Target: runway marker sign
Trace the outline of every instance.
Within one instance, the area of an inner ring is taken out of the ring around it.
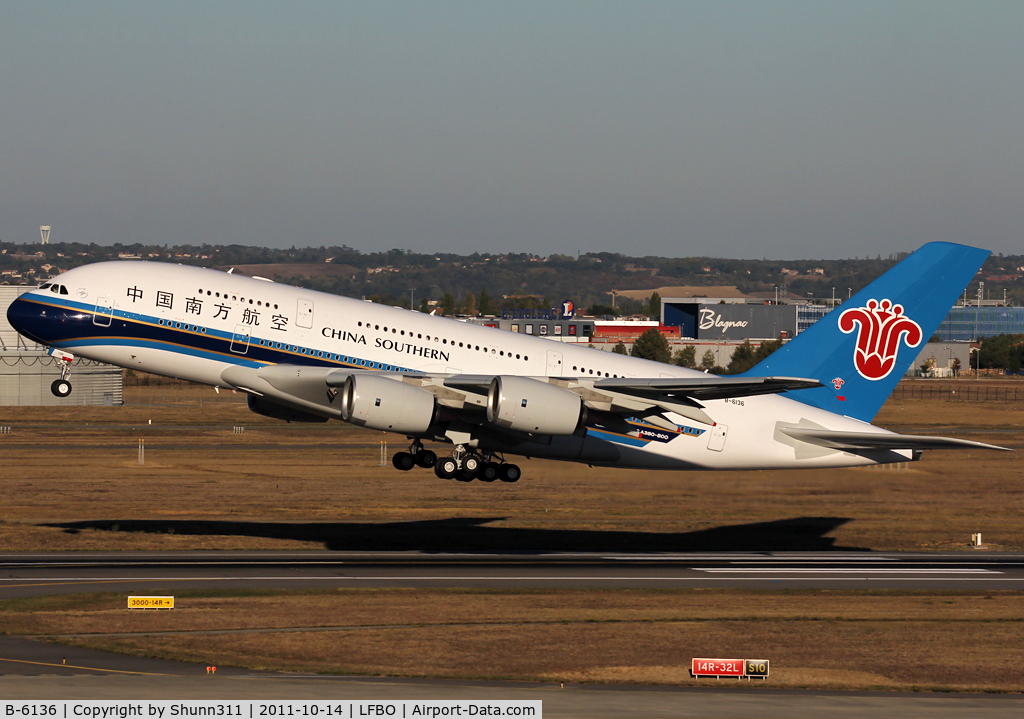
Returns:
[[[174,596],[129,596],[127,609],[174,609]]]
[[[769,676],[769,659],[727,659],[693,658],[691,665],[691,674],[694,678],[707,677],[714,677],[718,679],[725,677],[734,677],[738,679],[757,677],[765,679]]]

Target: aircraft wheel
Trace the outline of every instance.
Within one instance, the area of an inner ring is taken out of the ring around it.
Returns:
[[[72,386],[70,382],[62,379],[57,379],[51,385],[51,390],[52,394],[58,397],[66,397],[72,392]]]
[[[446,479],[452,479],[458,470],[458,466],[454,459],[449,456],[438,461],[435,465],[435,473],[439,478]]]
[[[479,470],[482,464],[481,460],[477,457],[470,455],[463,460],[463,469],[475,475]]]
[[[392,459],[392,463],[395,468],[402,471],[407,471],[412,469],[415,465],[415,461],[412,455],[407,452],[399,452],[394,455]]]
[[[521,477],[521,472],[519,466],[512,464],[503,464],[505,465],[500,465],[499,474],[501,481],[508,483],[513,483],[518,481]]]
[[[487,482],[492,482],[498,479],[500,471],[499,465],[493,462],[489,462],[482,465],[480,469],[478,478],[482,481]]]
[[[420,450],[415,456],[416,464],[421,467],[429,469],[435,466],[437,462],[437,456],[433,451],[427,450]]]
[[[472,482],[477,476],[477,472],[469,470],[470,469],[463,468],[456,473],[455,478],[457,481],[464,482]]]

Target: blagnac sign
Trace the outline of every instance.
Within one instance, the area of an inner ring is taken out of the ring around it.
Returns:
[[[666,324],[671,319],[679,322],[682,333],[692,332],[695,339],[714,340],[774,339],[781,336],[796,337],[798,305],[772,305],[745,303],[705,304],[679,303],[672,305],[673,312],[666,312]]]
[[[745,320],[723,320],[721,313],[716,314],[715,310],[709,309],[700,309],[699,325],[699,329],[706,331],[714,328],[719,329],[724,334],[729,330],[733,328],[744,328],[748,326],[749,322]]]

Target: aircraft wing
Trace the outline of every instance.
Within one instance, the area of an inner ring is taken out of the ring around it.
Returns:
[[[688,378],[615,378],[595,379],[576,377],[537,379],[561,386],[579,395],[596,420],[607,424],[622,425],[616,417],[640,417],[667,430],[676,431],[675,423],[662,416],[669,411],[706,424],[715,424],[714,420],[705,412],[701,401],[779,393],[792,390],[820,387],[822,383],[812,379],[785,377],[724,377],[708,375]],[[469,404],[480,404],[490,389],[494,375],[435,375],[414,372],[401,374],[402,379],[422,382],[426,389],[433,385],[438,389],[432,389],[440,400],[443,394],[439,389],[467,393]],[[328,384],[341,385],[349,371],[337,370],[328,380]]]
[[[667,417],[667,413],[673,413],[712,426],[715,420],[706,413],[702,401],[767,394],[821,386],[817,380],[786,377],[723,377],[707,375],[688,378],[651,378],[641,379],[619,378],[533,378],[529,380],[546,385],[554,385],[579,396],[594,421],[610,428],[627,430],[626,419],[633,417],[670,431],[677,431],[677,424]],[[276,365],[260,368],[233,367],[222,372],[222,379],[238,389],[300,410],[340,417],[340,403],[334,402],[338,389],[353,375],[372,375],[402,384],[415,386],[433,394],[438,404],[474,424],[480,422],[480,413],[486,406],[493,375],[450,374],[415,372],[385,373],[366,370]]]
[[[607,390],[640,396],[665,395],[689,398],[695,400],[712,400],[778,393],[793,390],[821,387],[822,383],[813,379],[786,377],[724,377],[713,375],[708,375],[704,377],[644,379],[622,378],[601,379],[594,382],[594,388],[598,390]]]
[[[914,435],[905,435],[885,433],[836,431],[816,428],[781,427],[780,431],[795,439],[831,449],[850,450],[884,449],[895,450],[969,449],[991,449],[1005,451],[1013,451],[1007,448],[965,439]]]

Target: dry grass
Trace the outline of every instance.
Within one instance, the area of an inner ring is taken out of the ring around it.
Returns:
[[[527,479],[515,485],[445,482],[424,471],[405,473],[377,465],[381,439],[396,449],[396,437],[340,425],[289,425],[265,419],[209,390],[163,385],[131,388],[130,400],[147,404],[110,408],[0,408],[0,424],[13,426],[13,434],[0,436],[5,461],[0,471],[0,550],[334,548],[484,551],[541,550],[821,549],[851,547],[881,550],[964,549],[973,531],[999,548],[1024,549],[1024,488],[1017,454],[978,452],[931,453],[906,472],[867,470],[716,473],[630,472],[543,461],[522,461]],[[733,590],[573,591],[342,590],[310,593],[179,594],[179,609],[163,613],[127,613],[123,596],[92,595],[0,602],[1,631],[25,634],[88,634],[62,641],[121,651],[256,667],[378,674],[686,684],[693,655],[767,657],[773,660],[772,687],[1023,689],[1021,593],[761,592]],[[941,434],[953,427],[973,427],[970,438],[1020,447],[1024,417],[1017,406],[918,400],[886,404],[876,423],[898,431]],[[146,441],[146,465],[137,465],[138,439]],[[229,634],[179,634],[236,629],[264,631]]]
[[[363,524],[377,525],[376,548],[668,550],[679,549],[821,549],[845,547],[879,550],[965,549],[971,533],[980,531],[992,547],[1024,549],[1024,487],[1018,454],[970,451],[932,452],[903,472],[865,469],[699,473],[625,471],[538,460],[522,460],[526,480],[515,485],[445,482],[422,470],[405,473],[377,465],[381,439],[395,451],[401,438],[339,424],[290,425],[252,415],[243,404],[171,404],[161,406],[65,408],[0,408],[0,424],[13,426],[13,434],[0,436],[5,461],[0,471],[0,550],[329,548],[368,547]],[[1019,447],[1024,414],[1015,405],[916,401],[885,405],[877,423],[899,431],[940,432],[955,426],[975,428],[970,438]],[[146,464],[137,465],[138,439],[146,441]],[[139,388],[169,397],[169,388]],[[245,425],[245,434],[232,434],[232,425]]]
[[[1021,596],[1018,592],[948,593],[808,591],[697,590],[543,590],[533,591],[345,590],[241,596],[223,593],[180,595],[174,612],[126,612],[122,596],[100,595],[0,603],[9,632],[52,635],[74,633],[63,642],[124,652],[251,667],[303,671],[467,678],[499,677],[542,680],[693,684],[688,665],[693,656],[768,658],[773,662],[771,686],[861,689],[904,688],[1017,691],[1024,687],[1024,667],[1018,662],[1024,627],[1019,611]],[[231,629],[271,631],[227,634],[174,634]]]

